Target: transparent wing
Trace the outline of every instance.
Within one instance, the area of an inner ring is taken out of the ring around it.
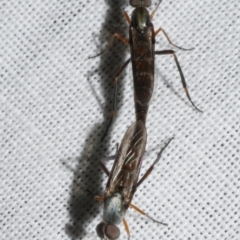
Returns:
[[[110,174],[107,185],[107,190],[106,188],[108,194],[112,194],[118,192],[122,194],[126,208],[128,207],[135,191],[141,166],[142,160],[142,156],[144,153],[146,145],[147,135],[146,129],[142,121],[138,121],[130,126],[125,134],[120,146],[118,153]]]

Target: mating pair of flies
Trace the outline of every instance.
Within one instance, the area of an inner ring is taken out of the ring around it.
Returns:
[[[185,91],[186,95],[190,102],[197,111],[201,112],[192,101],[188,91],[185,79],[176,55],[173,50],[169,50],[155,51],[155,37],[161,32],[163,33],[170,44],[175,47],[182,50],[188,50],[173,44],[164,30],[160,28],[155,31],[152,22],[153,17],[161,1],[158,4],[154,11],[150,14],[147,9],[151,4],[151,0],[130,0],[130,5],[135,8],[132,13],[131,19],[124,10],[124,15],[129,25],[129,40],[117,33],[113,34],[108,45],[102,52],[94,57],[98,56],[108,50],[112,44],[114,39],[117,38],[126,44],[130,46],[131,52],[131,56],[118,71],[114,79],[113,111],[108,125],[103,138],[105,137],[111,125],[116,109],[116,102],[118,79],[124,68],[131,62],[132,66],[134,86],[134,96],[136,120],[127,130],[122,140],[120,147],[117,151],[114,163],[110,172],[105,166],[101,160],[99,164],[108,177],[108,181],[106,187],[105,192],[103,197],[95,197],[95,199],[104,202],[103,221],[97,225],[96,229],[98,236],[102,239],[107,239],[112,240],[117,239],[120,235],[120,230],[116,225],[123,222],[126,232],[130,240],[130,232],[126,221],[124,217],[125,213],[129,207],[134,209],[141,214],[158,223],[165,224],[156,220],[131,203],[134,193],[143,181],[149,176],[153,169],[160,159],[162,153],[172,139],[170,139],[163,149],[159,153],[156,159],[144,175],[138,180],[141,167],[143,154],[144,154],[147,140],[147,133],[145,125],[149,104],[153,93],[154,83],[155,55],[169,55],[173,56],[180,75],[182,84]]]

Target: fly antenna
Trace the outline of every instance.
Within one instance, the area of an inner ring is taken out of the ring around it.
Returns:
[[[163,0],[160,0],[156,7],[152,12],[150,16],[151,20],[152,19],[155,13],[162,1]]]

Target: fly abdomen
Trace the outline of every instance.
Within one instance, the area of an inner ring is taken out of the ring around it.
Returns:
[[[135,100],[137,102],[141,105],[144,106],[148,105],[151,99],[154,85],[154,81],[153,76],[151,72],[139,72],[135,74],[134,79]]]

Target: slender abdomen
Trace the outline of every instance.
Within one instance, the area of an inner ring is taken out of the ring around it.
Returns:
[[[154,84],[154,77],[152,73],[151,65],[151,61],[143,61],[139,60],[141,61],[135,61],[137,71],[133,74],[134,76],[134,92],[135,108],[136,116],[137,120],[142,120],[145,124],[146,120],[147,114],[150,101],[152,96]]]
[[[131,53],[132,67],[134,83],[134,95],[135,105],[136,121],[141,120],[145,125],[149,104],[152,96],[154,84],[154,36],[153,27],[152,25],[146,28],[141,32],[134,28],[130,28],[131,49]]]

